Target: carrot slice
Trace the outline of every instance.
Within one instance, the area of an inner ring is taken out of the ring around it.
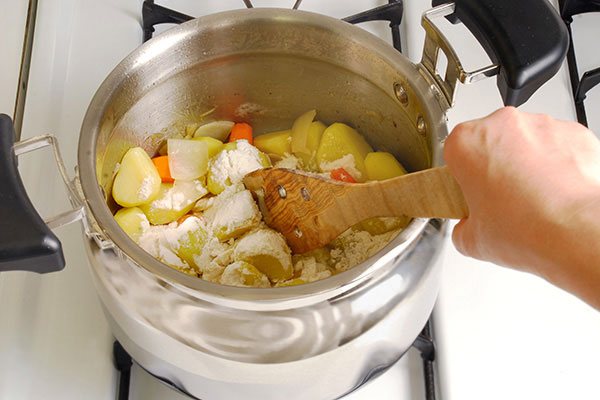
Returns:
[[[333,179],[344,182],[352,183],[356,183],[356,180],[343,168],[339,168],[332,170],[330,175],[332,179]]]
[[[153,158],[152,161],[157,169],[158,172],[161,178],[162,182],[166,183],[170,183],[175,182],[171,175],[169,167],[168,156],[164,155],[166,156],[161,156]]]
[[[233,127],[229,138],[229,142],[231,142],[242,139],[246,139],[250,144],[253,144],[253,132],[252,128],[249,124],[245,123],[236,123]]]

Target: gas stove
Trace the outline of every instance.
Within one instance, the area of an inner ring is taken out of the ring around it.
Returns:
[[[596,395],[597,368],[593,362],[600,354],[600,315],[582,302],[535,277],[462,257],[448,244],[444,259],[446,265],[442,287],[432,319],[436,348],[437,394],[440,399],[577,398]],[[15,272],[0,274],[0,399],[115,399],[123,388],[113,357],[114,339],[105,320],[91,280],[80,227],[71,225],[56,231],[64,246],[67,267],[60,273],[42,276]],[[119,61],[143,42],[142,1],[43,0],[38,3],[32,53],[23,106],[21,138],[51,133],[58,137],[68,170],[74,171],[80,125],[89,102],[103,79]],[[0,66],[1,112],[14,114],[28,8],[26,3],[0,0],[0,22],[6,30],[0,40],[0,49],[8,62]],[[387,371],[346,399],[426,399],[426,379],[421,352],[414,347]],[[20,170],[31,199],[44,217],[64,211],[69,201],[51,161],[51,154],[37,154],[20,157]],[[423,0],[403,0],[399,29],[393,34],[389,21],[368,21],[359,25],[401,50],[414,62],[420,61],[424,37],[420,16],[431,4]],[[557,118],[578,120],[567,64],[521,108],[529,112],[548,113]],[[492,78],[470,86],[459,87],[455,105],[449,112],[449,128],[464,120],[484,116],[503,105]],[[375,8],[389,6],[384,0],[332,1],[252,0],[253,7],[294,7],[343,19]],[[579,73],[600,67],[594,39],[600,14],[576,15],[571,25]],[[188,399],[133,363],[129,385],[128,399]],[[155,3],[185,15],[198,16],[247,6],[243,0],[202,1],[164,0]],[[490,63],[485,53],[464,28],[450,26],[446,28],[466,68],[472,70]],[[600,87],[588,91],[585,104],[589,127],[599,135]],[[155,36],[173,25],[157,25]]]

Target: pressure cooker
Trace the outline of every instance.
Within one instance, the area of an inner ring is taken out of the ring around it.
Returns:
[[[438,1],[421,18],[426,35],[421,63],[415,64],[379,38],[341,20],[298,10],[274,9],[236,10],[205,16],[175,27],[139,47],[118,64],[98,89],[83,120],[78,147],[78,163],[74,178],[64,169],[55,137],[45,135],[14,143],[14,131],[9,117],[0,116],[0,170],[6,181],[0,195],[0,271],[19,270],[47,273],[62,270],[64,263],[60,242],[50,229],[80,219],[95,286],[114,335],[143,368],[199,398],[334,399],[351,392],[392,365],[406,352],[429,318],[437,296],[441,270],[439,257],[446,242],[446,221],[415,218],[392,242],[361,264],[323,280],[296,286],[263,289],[225,286],[189,276],[154,259],[124,233],[114,219],[111,189],[116,165],[128,149],[139,145],[152,155],[158,151],[157,132],[162,139],[177,134],[203,112],[215,107],[213,118],[249,121],[258,133],[286,128],[294,117],[313,107],[325,123],[344,122],[361,131],[373,148],[394,154],[411,172],[443,164],[443,142],[447,136],[446,113],[452,106],[459,81],[466,84],[495,75],[504,104],[519,106],[559,70],[568,46],[567,32],[556,12],[546,0],[457,0],[453,3]],[[18,174],[16,155],[52,144],[61,174],[68,189],[73,210],[42,221],[28,199]],[[465,71],[458,57],[436,22],[445,17],[468,28],[485,49],[493,64],[472,72]],[[448,60],[445,71],[436,71],[441,51]]]

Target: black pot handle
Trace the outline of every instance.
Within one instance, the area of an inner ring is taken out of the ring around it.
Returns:
[[[454,23],[461,21],[478,40],[493,62],[499,66],[497,84],[505,105],[518,106],[528,100],[531,95],[558,71],[567,52],[569,44],[568,32],[558,13],[547,0],[454,0],[455,12],[447,18]],[[432,0],[432,5],[436,6],[451,2],[447,0]]]
[[[61,243],[38,214],[28,197],[20,177],[17,166],[17,161],[14,149],[15,132],[11,119],[6,115],[0,113],[0,174],[3,178],[3,184],[0,190],[0,271],[21,270],[43,273],[58,271],[63,269],[65,264]]]

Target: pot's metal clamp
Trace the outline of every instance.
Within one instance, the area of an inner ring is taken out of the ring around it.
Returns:
[[[49,229],[55,229],[78,221],[82,221],[85,235],[94,240],[99,247],[103,250],[113,248],[114,244],[104,236],[94,220],[90,217],[91,213],[86,208],[86,204],[77,173],[74,179],[70,178],[63,161],[60,151],[57,138],[50,134],[45,134],[20,141],[14,144],[14,152],[16,156],[25,153],[43,148],[48,146],[52,147],[55,160],[59,173],[67,189],[69,199],[73,208],[69,210],[43,220]]]
[[[424,68],[427,73],[427,77],[430,83],[434,83],[439,90],[444,96],[446,102],[445,109],[452,107],[454,103],[456,87],[459,81],[464,84],[470,84],[498,74],[500,70],[500,64],[493,64],[477,70],[470,72],[465,71],[456,53],[445,36],[433,22],[432,19],[449,16],[455,12],[455,3],[447,3],[429,10],[424,13],[422,19],[422,25],[426,32],[425,40],[422,57],[420,65]],[[448,61],[444,76],[440,76],[436,71],[440,49],[445,54]]]

